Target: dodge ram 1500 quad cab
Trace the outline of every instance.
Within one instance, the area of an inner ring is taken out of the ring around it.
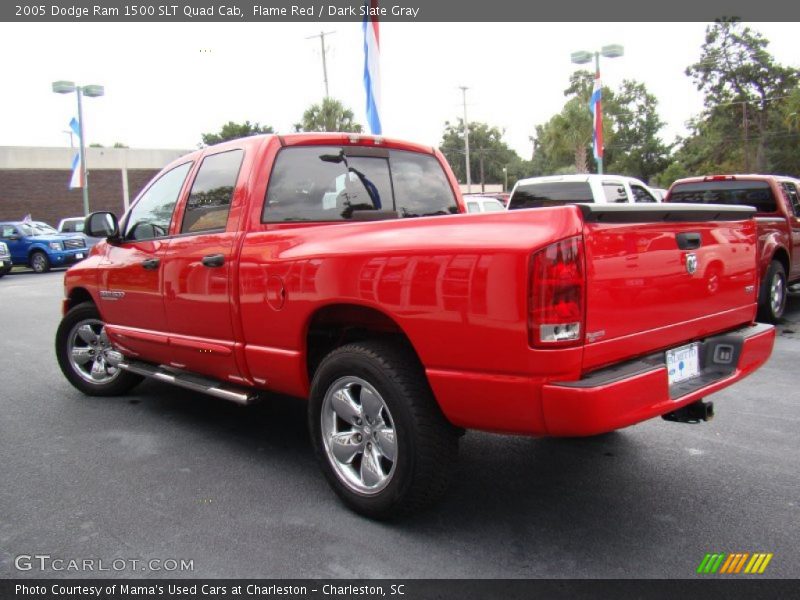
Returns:
[[[144,190],[120,222],[109,212],[88,216],[86,233],[107,238],[65,276],[64,316],[56,336],[56,355],[67,380],[88,395],[122,395],[145,376],[246,405],[268,391],[308,398],[308,423],[316,455],[331,486],[350,508],[377,519],[395,516],[429,503],[445,489],[464,428],[531,435],[588,436],[621,428],[660,415],[679,421],[707,420],[712,410],[702,398],[750,374],[770,357],[774,327],[756,324],[756,228],[750,207],[670,205],[578,205],[466,215],[457,182],[439,150],[376,137],[341,134],[299,134],[248,137],[199,150],[168,165]]]

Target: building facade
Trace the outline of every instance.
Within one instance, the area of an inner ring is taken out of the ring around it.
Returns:
[[[30,213],[33,220],[47,222],[55,227],[62,218],[83,216],[83,189],[69,189],[72,160],[78,148],[64,148],[0,146],[0,221],[20,220]],[[129,204],[158,171],[173,160],[191,151],[186,149],[158,150],[119,148],[93,148],[87,148],[87,179],[89,183],[89,211],[108,210],[121,217]]]

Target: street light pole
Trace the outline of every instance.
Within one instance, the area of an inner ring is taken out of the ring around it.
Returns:
[[[81,181],[82,187],[84,215],[89,215],[89,201],[86,157],[86,153],[84,129],[84,122],[82,110],[82,99],[83,95],[90,97],[99,97],[104,95],[104,87],[99,85],[94,85],[78,86],[73,81],[57,81],[52,83],[52,88],[53,92],[63,94],[75,92],[77,96],[79,136],[79,158],[81,166]]]
[[[470,159],[469,134],[469,129],[467,117],[466,100],[466,90],[469,88],[465,86],[461,86],[463,101],[464,123],[464,131],[466,163],[466,173],[467,193],[471,193],[471,182]]]
[[[78,111],[79,139],[79,150],[81,169],[81,177],[84,215],[88,217],[89,211],[88,182],[85,156],[86,152],[85,148],[84,123],[82,109],[82,92],[79,85],[76,89]]]
[[[571,53],[571,61],[576,64],[585,64],[590,62],[594,56],[595,68],[595,83],[599,90],[600,82],[600,55],[609,58],[616,58],[624,55],[624,46],[617,44],[602,46],[600,50],[593,53],[585,51],[579,51]],[[599,123],[601,139],[595,150],[598,174],[603,174],[603,156],[602,133],[602,103],[598,102],[597,109],[600,113],[595,117],[596,121],[593,125],[593,131]]]

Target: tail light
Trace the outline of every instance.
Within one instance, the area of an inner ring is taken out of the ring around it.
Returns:
[[[529,344],[534,347],[559,347],[576,345],[582,342],[584,333],[585,307],[585,276],[583,243],[581,237],[573,237],[550,245],[533,255],[529,277],[528,308]]]

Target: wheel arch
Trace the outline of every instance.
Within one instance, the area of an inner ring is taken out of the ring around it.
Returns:
[[[97,306],[97,303],[89,291],[83,287],[75,287],[70,290],[65,300],[65,312],[84,302],[91,302]]]
[[[330,352],[336,348],[351,342],[377,338],[392,338],[406,344],[414,353],[421,365],[419,356],[409,336],[394,319],[382,311],[373,307],[348,303],[337,303],[321,307],[311,314],[307,324],[304,340],[308,381],[312,380],[321,360]]]

